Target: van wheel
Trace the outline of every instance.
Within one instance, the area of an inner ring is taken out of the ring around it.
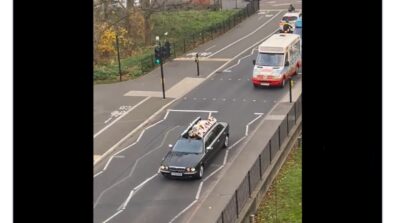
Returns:
[[[286,82],[285,77],[282,81],[281,87],[284,88]]]

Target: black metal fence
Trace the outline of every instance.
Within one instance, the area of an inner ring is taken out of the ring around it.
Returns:
[[[238,217],[242,217],[244,216],[239,216],[240,212],[246,203],[247,199],[251,197],[252,193],[257,186],[260,180],[263,176],[269,166],[274,160],[275,155],[280,151],[280,145],[286,138],[290,133],[290,131],[296,124],[297,119],[301,117],[301,104],[302,106],[301,95],[294,103],[292,107],[286,116],[281,123],[277,130],[271,138],[263,148],[263,150],[258,157],[237,189],[227,205],[218,218],[217,223],[232,223],[236,221]]]
[[[259,1],[255,0],[248,3],[245,8],[239,10],[234,14],[227,19],[223,21],[205,29],[195,33],[190,34],[179,40],[175,42],[170,42],[171,46],[171,55],[168,59],[174,58],[183,54],[192,49],[196,48],[197,46],[215,38],[218,36],[223,34],[240,23],[245,19],[255,13],[259,8]],[[154,63],[154,54],[149,54],[139,59],[128,63],[123,61],[121,67],[122,73],[127,73],[132,76],[136,77],[146,73],[154,69],[158,65]]]

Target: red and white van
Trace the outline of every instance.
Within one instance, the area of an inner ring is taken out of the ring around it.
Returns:
[[[254,67],[253,71],[252,80],[254,87],[265,86],[285,86],[286,81],[298,73],[302,66],[301,53],[301,40],[299,34],[275,34],[258,46],[258,54],[256,60],[253,60]]]

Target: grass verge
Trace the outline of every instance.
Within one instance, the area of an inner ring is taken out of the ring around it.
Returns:
[[[186,43],[186,50],[194,48],[198,44],[199,44],[202,38],[198,33],[203,33],[203,38],[206,42],[212,34],[208,30],[214,29],[224,22],[227,21],[239,11],[235,10],[231,10],[215,11],[190,10],[186,11],[182,11],[162,12],[156,13],[151,16],[151,22],[153,26],[152,36],[159,36],[163,39],[163,34],[168,31],[168,39],[180,52]],[[121,68],[123,75],[123,80],[134,79],[150,71],[158,65],[155,65],[153,59],[153,46],[148,46],[141,49],[140,53],[134,56],[121,59]],[[107,83],[113,83],[119,81],[119,65],[115,57],[109,64],[95,65],[94,68],[94,84]]]
[[[264,198],[257,212],[257,222],[264,223],[302,223],[302,148],[294,149],[290,152],[289,156],[276,177]]]

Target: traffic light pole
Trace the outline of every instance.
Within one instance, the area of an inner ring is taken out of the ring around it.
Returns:
[[[165,93],[164,82],[163,67],[163,56],[162,56],[163,54],[161,44],[159,41],[160,52],[161,58],[160,56],[160,61],[161,75],[162,89],[163,95],[163,99],[165,99]]]

